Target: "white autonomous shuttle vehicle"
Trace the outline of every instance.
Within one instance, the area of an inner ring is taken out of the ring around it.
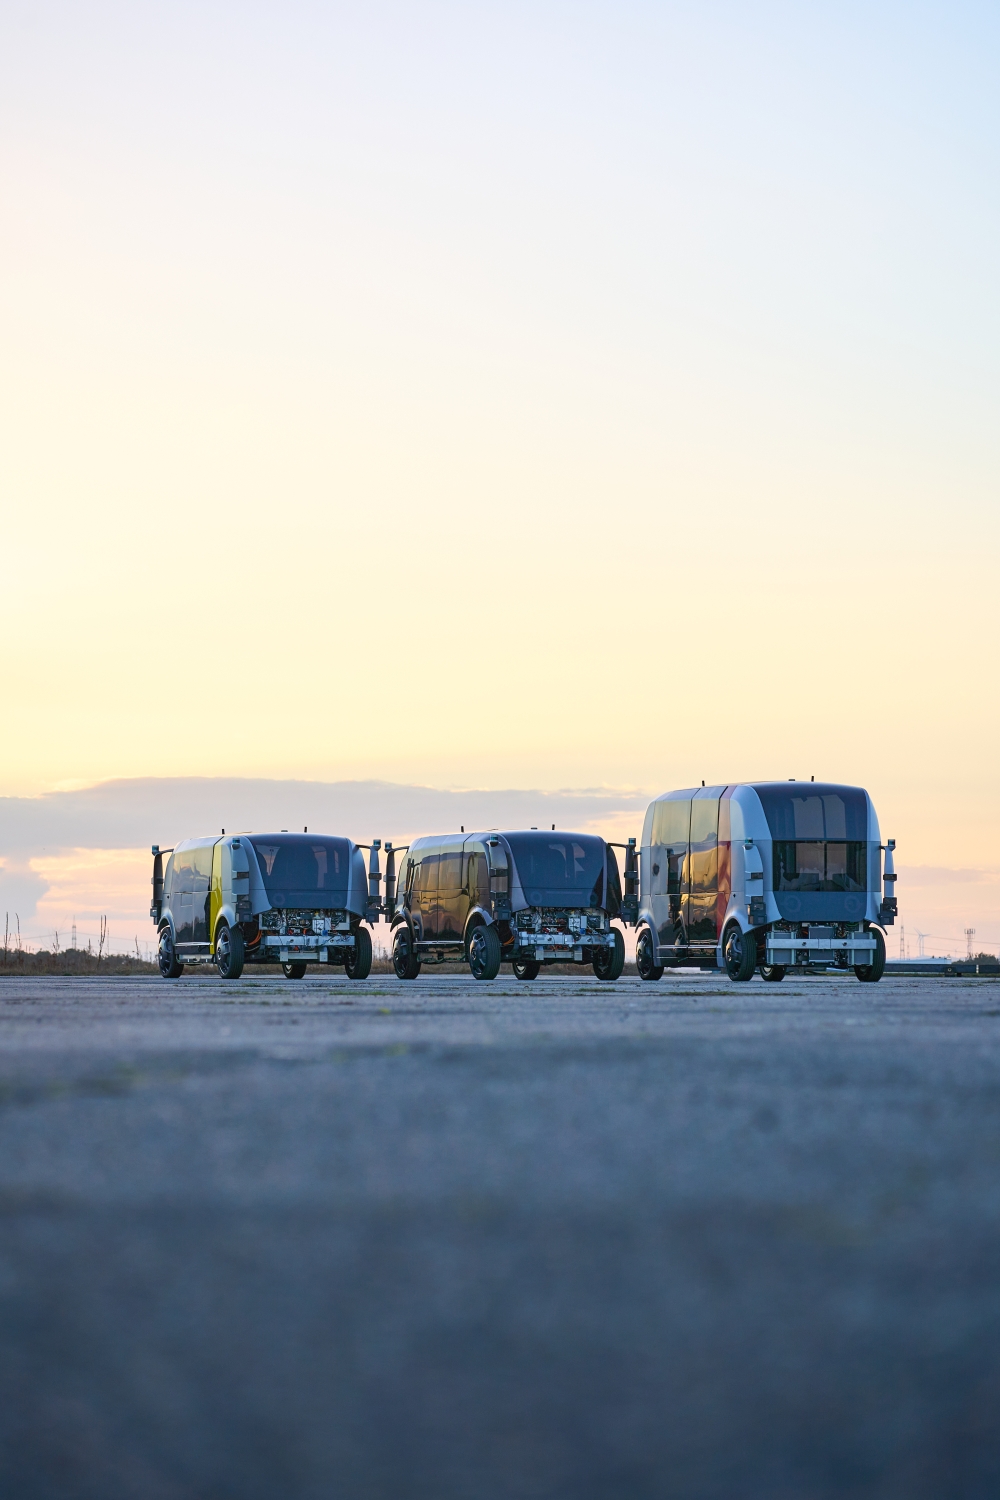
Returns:
[[[863,982],[877,982],[883,974],[886,952],[883,928],[893,923],[896,910],[893,840],[882,846],[874,804],[865,789],[834,784],[792,781],[705,787],[670,792],[653,801],[646,813],[640,850],[637,967],[642,979],[659,980],[666,966],[717,964],[735,981],[748,981],[758,967],[765,980],[780,981],[789,969],[819,964],[849,969]]]

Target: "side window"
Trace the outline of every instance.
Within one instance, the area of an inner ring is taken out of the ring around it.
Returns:
[[[474,850],[467,855],[467,866],[466,879],[471,905],[489,906],[489,885],[487,861],[483,852]]]
[[[606,850],[608,880],[605,906],[611,915],[617,915],[621,909],[622,894],[617,853],[612,847],[608,846]]]
[[[686,872],[692,803],[687,799],[669,799],[656,803],[654,815],[652,845],[669,851],[668,859],[668,880],[667,889],[669,894],[680,894],[687,877]]]
[[[414,886],[414,891],[421,895],[434,894],[438,888],[438,876],[439,856],[436,852],[423,855],[420,859],[419,865],[415,873]]]
[[[189,893],[194,889],[195,873],[193,858],[195,851],[191,849],[176,850],[172,857],[173,877],[172,894],[183,892]]]
[[[191,857],[195,878],[195,889],[207,888],[211,878],[214,844],[196,848],[191,851]]]
[[[462,852],[448,852],[440,855],[439,876],[439,889],[441,893],[456,894],[462,889]]]
[[[717,798],[695,798],[691,805],[690,846],[690,888],[693,893],[710,893],[716,891],[718,882],[718,830],[719,802]]]

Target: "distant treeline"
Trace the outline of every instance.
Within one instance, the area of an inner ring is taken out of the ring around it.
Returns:
[[[5,949],[0,946],[0,976],[36,975],[73,976],[96,975],[127,975],[154,974],[158,973],[156,964],[144,961],[133,954],[96,954],[83,949],[70,949],[53,953],[47,950],[29,951],[11,946]]]

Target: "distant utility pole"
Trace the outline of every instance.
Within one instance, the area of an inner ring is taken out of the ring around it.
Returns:
[[[906,956],[905,945],[905,926],[901,926],[900,931],[899,956],[900,960],[905,960]]]
[[[71,945],[73,950],[76,950],[77,946],[77,929],[74,915],[72,926],[72,940]]]
[[[967,942],[967,957],[971,960],[973,956],[973,948],[972,939],[975,934],[976,929],[972,927],[964,929]]]

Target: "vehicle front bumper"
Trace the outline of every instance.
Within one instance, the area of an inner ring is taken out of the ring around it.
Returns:
[[[345,952],[354,948],[356,940],[351,932],[336,932],[327,934],[312,934],[288,935],[264,933],[261,945],[271,953],[277,952],[275,961],[283,963],[295,961],[329,962],[331,950],[336,961],[340,961]]]
[[[807,938],[781,932],[767,932],[764,963],[769,966],[792,967],[798,962],[835,963],[837,955],[846,955],[847,967],[873,964],[876,950],[876,940],[868,933],[853,933],[843,938]]]
[[[540,933],[527,930],[518,930],[515,957],[521,960],[545,961],[561,957],[569,961],[583,961],[583,948],[592,949],[615,946],[614,930],[604,931]]]

